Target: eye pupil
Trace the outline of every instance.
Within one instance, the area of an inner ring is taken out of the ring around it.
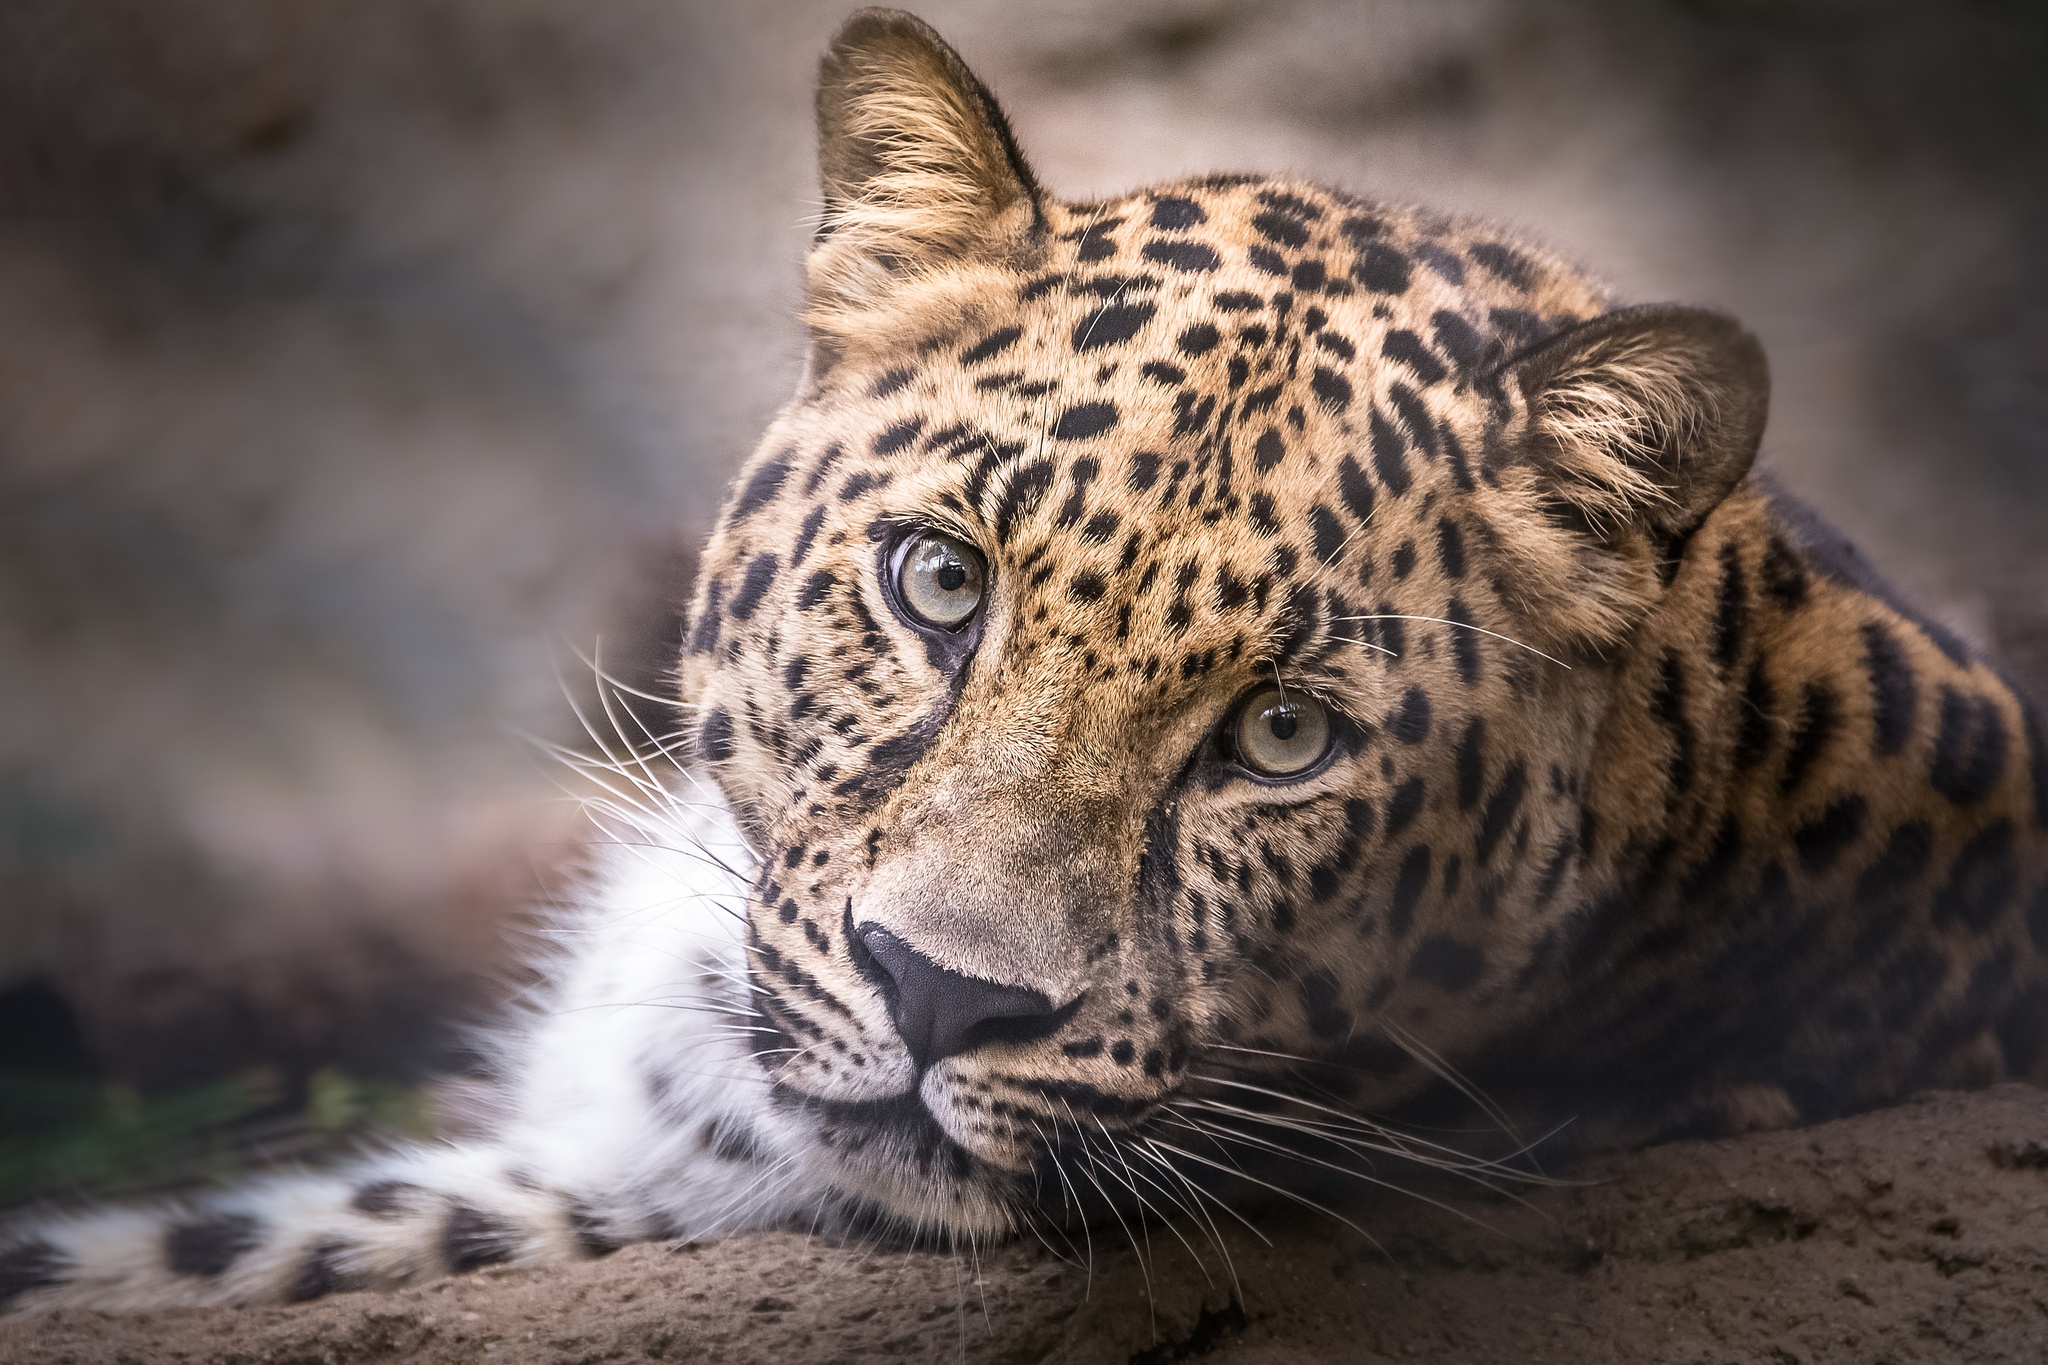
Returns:
[[[1291,710],[1281,710],[1271,713],[1269,723],[1270,730],[1274,737],[1283,741],[1293,739],[1298,729],[1297,721]]]
[[[949,560],[939,568],[936,576],[939,587],[946,592],[957,592],[965,583],[967,578],[965,567],[954,560]]]

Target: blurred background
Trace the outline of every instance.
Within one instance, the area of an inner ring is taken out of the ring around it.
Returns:
[[[572,742],[593,649],[620,678],[660,691],[694,552],[733,471],[800,371],[797,273],[814,206],[808,90],[818,51],[850,6],[809,0],[9,0],[0,7],[0,1201],[105,1182],[165,1135],[429,1124],[410,1081],[461,1056],[458,1030],[516,987],[515,932],[578,834],[576,809],[522,735]],[[2039,5],[1987,0],[937,0],[922,7],[1002,97],[1047,186],[1080,197],[1207,169],[1292,169],[1366,193],[1503,219],[1593,266],[1630,298],[1704,301],[1743,316],[1771,350],[1777,393],[1765,458],[1941,619],[2048,690],[2048,21]]]

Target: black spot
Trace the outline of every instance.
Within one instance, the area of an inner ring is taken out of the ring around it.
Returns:
[[[1270,495],[1263,493],[1256,493],[1248,500],[1248,514],[1255,530],[1266,536],[1276,535],[1280,529],[1275,513],[1275,505]]]
[[[1055,476],[1055,468],[1052,460],[1034,460],[1017,469],[998,499],[993,519],[998,544],[1006,544],[1012,536],[1017,519],[1035,510],[1051,487]]]
[[[1106,594],[1106,583],[1099,574],[1087,570],[1075,574],[1069,583],[1069,595],[1077,601],[1092,602],[1100,600]]]
[[[1150,217],[1151,226],[1163,230],[1180,230],[1202,224],[1208,220],[1208,216],[1200,204],[1187,198],[1171,196],[1162,196],[1154,202]]]
[[[1132,464],[1127,476],[1127,484],[1132,492],[1143,492],[1152,487],[1157,478],[1162,456],[1151,452],[1138,452],[1132,458]]]
[[[1363,839],[1371,836],[1376,819],[1376,813],[1371,802],[1362,798],[1352,797],[1344,802],[1344,812],[1347,830],[1354,839]]]
[[[773,553],[762,553],[749,562],[741,584],[727,609],[727,614],[734,620],[744,621],[750,618],[775,579],[779,566],[779,557]]]
[[[923,418],[912,418],[888,427],[876,437],[871,448],[873,454],[879,457],[894,455],[911,445],[924,425]]]
[[[1284,440],[1277,430],[1268,427],[1256,440],[1254,450],[1254,465],[1259,472],[1271,471],[1284,458],[1286,451]]]
[[[510,1260],[518,1249],[519,1238],[517,1229],[509,1223],[466,1204],[456,1203],[451,1208],[441,1233],[441,1251],[444,1262],[451,1272],[464,1272]]]
[[[1085,352],[1128,341],[1155,315],[1157,305],[1147,302],[1105,305],[1090,312],[1075,327],[1071,343],[1077,352]]]
[[[1140,254],[1146,259],[1179,271],[1190,273],[1212,272],[1220,266],[1221,258],[1213,248],[1201,242],[1187,241],[1154,240],[1144,244]]]
[[[826,507],[821,504],[811,509],[802,522],[792,552],[791,567],[799,566],[807,556],[821,527],[826,514]]]
[[[1652,712],[1672,733],[1673,755],[1667,768],[1673,795],[1682,795],[1690,790],[1695,774],[1695,737],[1685,708],[1685,681],[1682,664],[1676,652],[1667,652],[1661,661],[1659,679],[1650,699]]]
[[[1403,541],[1394,551],[1390,557],[1392,571],[1396,580],[1405,580],[1412,574],[1417,562],[1417,553],[1413,541]]]
[[[1868,814],[1868,804],[1862,796],[1851,795],[1830,805],[1816,818],[1794,832],[1793,841],[1803,866],[1813,875],[1823,875],[1832,869],[1844,851],[1860,837]]]
[[[1440,519],[1438,525],[1438,558],[1446,576],[1453,580],[1461,579],[1466,574],[1466,560],[1462,534],[1456,522],[1447,516]]]
[[[1292,249],[1298,249],[1307,244],[1309,234],[1306,226],[1294,218],[1269,211],[1255,215],[1251,221],[1252,227],[1270,240]]]
[[[1427,694],[1421,687],[1411,687],[1405,694],[1398,710],[1388,715],[1385,725],[1389,733],[1401,743],[1411,745],[1422,742],[1429,734],[1431,723],[1431,705]]]
[[[858,471],[846,479],[837,493],[838,501],[850,502],[877,488],[886,487],[891,481],[891,475],[869,471]]]
[[[743,521],[778,496],[790,473],[795,451],[784,450],[763,464],[749,479],[733,505],[731,519],[734,524]]]
[[[1407,854],[1398,871],[1390,905],[1389,923],[1392,934],[1397,938],[1405,935],[1412,924],[1414,912],[1429,884],[1432,864],[1431,849],[1426,845],[1418,845]]]
[[[1837,726],[1837,703],[1833,692],[1822,684],[1814,683],[1806,687],[1801,715],[1795,727],[1786,758],[1781,790],[1788,795],[1798,790],[1829,743]]]
[[[177,1274],[208,1278],[218,1277],[230,1268],[237,1258],[261,1244],[262,1228],[257,1219],[245,1214],[225,1213],[195,1223],[170,1226],[165,1235],[165,1256],[170,1270]]]
[[[1894,636],[1881,623],[1869,622],[1863,628],[1867,670],[1872,691],[1875,751],[1880,755],[1892,755],[1900,752],[1910,737],[1917,704],[1917,683],[1910,664]]]
[[[1119,1039],[1110,1047],[1110,1055],[1117,1064],[1128,1066],[1135,1060],[1136,1052],[1133,1043],[1127,1039]]]
[[[284,1298],[286,1303],[305,1303],[353,1287],[357,1279],[343,1271],[342,1264],[346,1257],[357,1248],[351,1243],[336,1239],[330,1239],[321,1242],[308,1251],[285,1292]]]
[[[914,377],[915,371],[909,367],[898,367],[885,372],[870,389],[868,396],[872,399],[879,399],[887,397],[907,387]]]
[[[1723,546],[1721,557],[1723,570],[1717,607],[1713,653],[1716,664],[1724,674],[1739,660],[1747,624],[1748,606],[1747,588],[1738,546],[1732,542]]]
[[[1347,363],[1353,361],[1356,355],[1355,347],[1349,340],[1332,331],[1325,331],[1318,334],[1315,339],[1317,346],[1335,355]]]
[[[1264,299],[1258,294],[1245,291],[1220,291],[1214,297],[1213,302],[1218,311],[1231,312],[1256,311],[1264,306]]]
[[[696,747],[698,755],[706,762],[718,763],[728,761],[733,755],[733,721],[729,712],[722,708],[714,708],[706,713],[699,726]]]
[[[1142,365],[1140,372],[1142,376],[1169,388],[1176,387],[1186,381],[1186,372],[1178,366],[1162,361],[1149,361]]]
[[[1339,467],[1339,489],[1345,506],[1362,525],[1373,515],[1376,497],[1372,483],[1363,470],[1348,454],[1341,459]]]
[[[1328,864],[1318,864],[1310,870],[1310,887],[1313,898],[1318,902],[1325,902],[1335,895],[1340,886],[1339,869]]]
[[[1385,822],[1385,837],[1392,839],[1404,831],[1422,811],[1426,795],[1426,786],[1422,778],[1411,778],[1398,786],[1389,798]]]
[[[812,574],[805,582],[799,593],[797,603],[799,610],[808,611],[814,608],[838,583],[836,576],[830,572],[821,570]]]
[[[1765,590],[1785,611],[1794,611],[1804,605],[1808,592],[1808,574],[1797,553],[1780,537],[1773,536],[1767,549],[1762,568]]]
[[[1387,225],[1381,220],[1368,214],[1359,214],[1347,218],[1341,225],[1339,230],[1354,246],[1362,249],[1374,239],[1384,234]]]
[[[1911,821],[1898,826],[1892,833],[1884,850],[1858,880],[1856,894],[1860,901],[1871,902],[1897,895],[1926,868],[1930,861],[1933,843],[1931,828],[1925,822]]]
[[[2019,872],[2014,853],[2014,829],[2010,821],[2000,820],[1977,834],[1958,855],[1952,867],[1950,879],[1935,901],[1933,921],[1940,928],[1959,919],[1973,931],[1982,932],[1990,927],[2011,902],[2019,890]]]
[[[1405,460],[1405,440],[1399,431],[1375,408],[1370,417],[1370,440],[1373,456],[1374,467],[1381,481],[1397,496],[1405,494],[1412,482]]]
[[[1077,405],[1064,411],[1054,424],[1052,436],[1060,440],[1077,440],[1093,438],[1117,426],[1118,412],[1115,405],[1105,400]]]
[[[688,644],[688,652],[693,655],[706,654],[716,647],[722,631],[723,615],[722,605],[725,585],[722,580],[714,579],[707,588],[704,602],[694,621]]]
[[[1334,974],[1326,970],[1315,970],[1303,977],[1299,985],[1299,997],[1310,1029],[1317,1037],[1334,1038],[1350,1035],[1353,1016],[1340,1005],[1341,994],[1338,981]]]
[[[1351,270],[1351,277],[1367,289],[1379,293],[1396,296],[1405,293],[1409,286],[1411,270],[1408,258],[1399,251],[1381,242],[1366,242]]]
[[[1526,771],[1522,762],[1513,763],[1504,773],[1501,782],[1487,802],[1476,844],[1477,859],[1482,865],[1487,862],[1518,814],[1526,792]]]
[[[1247,249],[1247,258],[1252,267],[1266,274],[1284,277],[1289,273],[1285,259],[1276,252],[1265,247],[1253,246]]]
[[[1015,344],[1022,337],[1022,327],[1013,326],[1000,329],[989,334],[960,354],[960,362],[965,365],[973,365],[997,356]]]
[[[1435,384],[1447,377],[1448,372],[1442,362],[1431,353],[1416,333],[1402,328],[1388,332],[1382,344],[1382,355],[1410,368],[1425,385]]]
[[[1505,246],[1494,243],[1478,243],[1469,248],[1466,254],[1475,262],[1504,282],[1517,289],[1526,291],[1534,286],[1534,271],[1531,263],[1519,253]]]
[[[1310,522],[1312,527],[1314,552],[1323,563],[1335,563],[1341,555],[1346,541],[1345,529],[1332,511],[1322,504],[1315,504],[1310,510]]]
[[[1459,809],[1470,812],[1476,806],[1483,788],[1486,768],[1485,749],[1486,722],[1483,716],[1473,718],[1468,724],[1458,744],[1456,758],[1458,780],[1457,797]]]
[[[1971,804],[1988,796],[1996,787],[2007,763],[2008,741],[2003,716],[1993,700],[1942,687],[1936,748],[1930,767],[1930,781],[1946,798],[1959,805]]]
[[[1311,387],[1322,407],[1329,412],[1341,412],[1347,409],[1352,400],[1353,390],[1349,380],[1331,370],[1319,366],[1314,369],[1311,378]]]
[[[1483,952],[1473,944],[1445,935],[1433,935],[1418,945],[1410,964],[1410,977],[1431,981],[1447,991],[1462,991],[1476,982],[1483,974],[1485,962]]]
[[[1102,260],[1114,255],[1116,250],[1116,243],[1109,233],[1122,222],[1119,218],[1091,224],[1081,232],[1076,256],[1083,262]]]
[[[1451,634],[1453,656],[1460,680],[1466,687],[1475,684],[1480,676],[1479,636],[1474,630],[1458,628],[1471,624],[1466,606],[1461,598],[1452,597],[1446,607],[1444,615],[1446,620],[1455,624]]]
[[[1297,263],[1291,274],[1291,281],[1295,288],[1305,293],[1312,294],[1322,290],[1327,280],[1327,270],[1321,261],[1309,260]]]
[[[348,1206],[356,1212],[380,1219],[393,1217],[407,1212],[414,1196],[421,1193],[421,1187],[403,1180],[385,1179],[361,1187],[354,1192]]]
[[[1479,367],[1486,354],[1486,349],[1478,331],[1463,317],[1447,310],[1437,310],[1431,317],[1432,336],[1437,349],[1450,356],[1454,365],[1461,374],[1469,374]]]

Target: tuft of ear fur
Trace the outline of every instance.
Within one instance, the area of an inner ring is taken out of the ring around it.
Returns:
[[[925,22],[899,10],[862,9],[846,20],[821,63],[816,103],[824,211],[809,268],[813,323],[828,326],[835,315],[878,307],[916,278],[962,260],[1012,250],[1043,226],[1040,191],[993,96],[959,57]]]
[[[1762,347],[1739,323],[1721,313],[1672,305],[1650,305],[1616,311],[1566,331],[1510,362],[1507,369],[1526,404],[1528,427],[1521,454],[1547,473],[1552,494],[1578,510],[1596,533],[1609,536],[1639,528],[1666,538],[1687,534],[1733,490],[1753,464],[1768,410],[1769,374]]]
[[[1514,503],[1511,514],[1496,519],[1501,549],[1517,567],[1507,578],[1528,631],[1563,651],[1599,657],[1625,639],[1670,582],[1691,532],[1740,484],[1753,463],[1768,408],[1769,373],[1761,346],[1738,323],[1723,315],[1694,308],[1658,305],[1618,310],[1576,326],[1507,361],[1497,377],[1509,420],[1486,455],[1488,480]]]

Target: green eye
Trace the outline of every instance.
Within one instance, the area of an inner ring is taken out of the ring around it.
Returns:
[[[1332,729],[1326,709],[1313,697],[1301,691],[1285,693],[1275,686],[1253,694],[1240,710],[1235,727],[1237,752],[1244,765],[1267,777],[1291,777],[1316,766],[1328,749]]]
[[[985,562],[977,551],[952,537],[935,532],[920,532],[905,539],[893,558],[896,595],[909,614],[919,622],[942,630],[954,630],[967,621],[981,604],[985,594],[986,574]]]

